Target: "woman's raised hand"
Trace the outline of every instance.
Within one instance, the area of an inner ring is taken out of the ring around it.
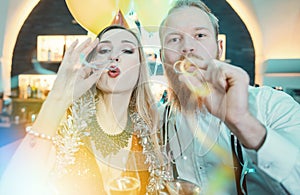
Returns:
[[[80,55],[86,56],[96,47],[99,42],[98,38],[93,41],[89,38],[79,45],[78,44],[78,40],[74,41],[67,50],[61,64],[57,74],[57,77],[50,94],[58,99],[62,99],[70,104],[74,98],[75,100],[85,93],[99,78],[103,70],[104,69],[100,69],[94,70],[91,68],[83,66],[80,61]]]

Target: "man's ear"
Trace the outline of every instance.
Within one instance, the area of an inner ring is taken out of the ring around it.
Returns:
[[[163,62],[163,58],[162,49],[159,49],[159,53],[161,62]]]
[[[223,40],[219,40],[217,41],[218,53],[218,57],[217,55],[218,59],[221,59],[221,57],[223,53]]]

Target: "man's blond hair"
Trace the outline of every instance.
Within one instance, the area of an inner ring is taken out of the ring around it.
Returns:
[[[167,16],[165,18],[161,23],[159,31],[160,36],[162,27],[165,25],[166,20],[168,17],[170,15],[177,9],[184,7],[194,7],[198,8],[203,11],[208,15],[212,25],[213,25],[214,30],[216,38],[216,40],[218,40],[219,28],[219,22],[218,18],[214,15],[209,7],[207,7],[207,5],[200,0],[177,0],[168,12]]]

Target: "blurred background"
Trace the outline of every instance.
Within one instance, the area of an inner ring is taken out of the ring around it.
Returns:
[[[127,0],[72,0],[1,0],[0,5],[0,148],[0,173],[18,142],[24,135],[24,126],[33,122],[44,100],[51,89],[54,80],[62,58],[67,47],[74,39],[84,40],[88,36],[92,36],[104,26],[110,24],[120,8],[125,19],[131,28],[135,28],[141,33],[141,37],[144,44],[149,67],[153,82],[153,90],[159,102],[166,103],[166,80],[163,76],[164,71],[159,56],[158,25],[169,7],[170,0],[151,1]],[[251,80],[250,84],[257,86],[267,85],[287,93],[294,97],[300,103],[300,0],[266,0],[262,1],[256,0],[203,0],[220,20],[220,37],[225,43],[225,52],[222,60],[229,62],[246,70],[250,76]],[[78,4],[81,10],[87,10],[85,14],[91,17],[95,17],[93,13],[100,14],[93,26],[81,26],[86,22],[78,20],[76,11]],[[88,6],[96,2],[98,6]]]

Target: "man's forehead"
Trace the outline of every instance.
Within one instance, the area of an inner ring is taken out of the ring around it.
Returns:
[[[170,15],[166,18],[163,26],[162,27],[162,31],[164,32],[168,32],[168,33],[173,31],[175,32],[179,30],[183,31],[188,30],[193,30],[202,28],[205,29],[212,30],[213,33],[213,26],[210,20],[208,15],[204,11],[199,8],[195,7],[189,7],[185,6],[187,7],[178,8],[172,11]]]

